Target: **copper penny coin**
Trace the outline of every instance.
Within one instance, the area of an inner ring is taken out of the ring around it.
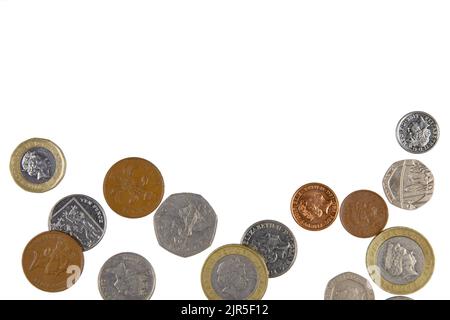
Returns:
[[[33,238],[27,245],[24,250],[22,258],[22,264],[25,275],[29,282],[39,289],[49,292],[57,292],[65,290],[71,287],[79,278],[82,272],[84,263],[83,251],[81,245],[75,240],[67,234],[57,231],[49,231],[40,234]]]
[[[309,183],[299,188],[295,193],[291,201],[291,212],[293,217],[298,224],[305,229],[312,231],[317,231],[322,230],[330,226],[335,220],[337,216],[339,208],[338,200],[334,192],[327,186],[320,183]]]
[[[155,210],[161,202],[164,194],[164,185],[163,178],[157,167],[147,160],[139,158],[126,158],[114,164],[108,171],[104,180],[103,190],[106,201],[112,210],[122,216],[130,218],[138,218],[146,216]]]
[[[373,191],[365,190],[358,190],[347,196],[342,203],[340,211],[340,219],[343,226],[349,233],[357,237],[363,238],[367,238],[375,236],[383,230],[386,225],[388,218],[388,208],[383,198]]]

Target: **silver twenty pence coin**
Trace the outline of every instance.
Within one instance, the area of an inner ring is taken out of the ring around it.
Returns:
[[[215,235],[217,223],[217,216],[213,209],[210,205],[201,195],[189,193],[178,193],[170,196],[161,204],[154,216],[154,226],[158,242],[162,247],[172,253],[182,257],[188,257],[199,253],[208,248],[212,243]]]
[[[149,261],[140,255],[129,252],[125,252],[113,256],[105,262],[99,273],[98,282],[100,294],[104,300],[149,300],[153,294],[156,280],[153,268]]]
[[[404,209],[413,210],[422,206],[431,199],[434,189],[434,178],[432,172],[421,162],[417,160],[403,160],[394,163],[388,170],[385,175],[383,181],[383,188],[386,196],[391,204]]]
[[[62,199],[55,205],[51,211],[49,219],[49,229],[52,230],[64,232],[76,239],[81,245],[84,251],[91,249],[99,243],[105,234],[106,228],[106,215],[101,205],[95,200],[87,195],[75,194],[66,197]]]
[[[325,293],[325,300],[373,300],[375,299],[373,290],[368,280],[361,276],[357,274],[351,272],[347,272],[339,275],[330,280],[327,285]]]
[[[411,153],[417,154],[426,152],[433,148],[439,138],[439,127],[435,119],[430,115],[424,112],[418,111],[407,113],[399,122],[396,129],[396,135],[398,142],[402,148]]]
[[[269,277],[272,278],[280,276],[287,272],[291,268],[295,261],[297,252],[297,244],[294,235],[288,227],[278,221],[270,220],[264,220],[254,224],[247,229],[242,239],[241,243],[250,247],[258,252],[264,257],[269,273]]]

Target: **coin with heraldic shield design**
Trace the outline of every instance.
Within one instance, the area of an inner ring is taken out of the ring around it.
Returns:
[[[99,290],[103,299],[108,300],[149,300],[153,294],[155,288],[156,280],[155,273],[152,266],[148,260],[138,254],[129,252],[125,252],[114,255],[106,261],[100,271],[98,279]]]
[[[38,138],[32,138],[21,143],[14,151],[11,157],[10,164],[10,169],[12,177],[17,184],[26,191],[40,193],[48,191],[52,189],[58,185],[65,175],[66,161],[63,153],[59,147],[50,140]]]
[[[328,186],[318,183],[309,183],[299,188],[295,193],[291,201],[291,212],[294,219],[299,225],[305,229],[312,231],[317,231],[322,230],[330,226],[335,220],[337,216],[339,208],[338,200],[334,192]]]
[[[110,168],[104,180],[103,190],[106,201],[112,210],[120,215],[130,218],[138,218],[146,216],[155,210],[161,202],[164,194],[164,184],[162,176],[157,167],[147,160],[139,158],[126,158],[116,163]]]
[[[431,171],[423,163],[418,160],[409,159],[396,162],[388,169],[383,179],[383,188],[388,201],[395,206],[403,209],[412,210],[419,208],[428,202],[432,197],[434,189],[434,177]]]
[[[82,248],[76,240],[64,233],[57,231],[48,231],[35,236],[25,247],[22,258],[22,265],[25,275],[29,282],[39,289],[49,292],[57,292],[65,290],[72,286],[78,279],[82,272],[84,264],[84,260]]]
[[[357,237],[364,238],[373,237],[382,231],[386,225],[388,220],[388,208],[383,198],[373,191],[365,190],[359,190],[349,194],[343,201],[340,210],[340,219],[343,226],[349,233]]]
[[[98,202],[89,196],[78,194],[73,194],[62,199],[55,205],[51,211],[49,219],[49,229],[63,232],[68,234],[80,242],[84,251],[91,249],[97,245],[103,237],[106,230],[106,218],[104,210]]]
[[[215,250],[207,259],[202,269],[201,278],[203,291],[209,300],[259,300],[263,297],[267,287],[268,281],[268,271],[263,257],[256,251],[244,245],[230,244],[221,247]]]
[[[345,272],[335,277],[328,282],[325,293],[324,300],[375,300],[374,292],[368,280],[361,276],[355,273],[349,272]]]
[[[210,204],[200,195],[191,193],[177,193],[170,196],[163,202],[154,215],[154,227],[158,242],[163,248],[176,255],[183,257],[189,257],[199,253],[208,248],[212,243],[215,235],[217,223],[217,216]]]
[[[294,235],[288,227],[278,221],[270,220],[264,220],[254,224],[247,229],[242,239],[242,244],[246,245],[260,253],[264,258],[266,263],[270,278],[272,278],[280,276],[287,272],[292,266],[294,264],[297,252],[297,244]]]
[[[407,114],[399,121],[396,130],[397,141],[403,149],[411,153],[418,154],[427,152],[435,146],[439,138],[439,127],[435,119],[430,115],[421,111],[415,111]]]
[[[374,282],[384,290],[392,294],[403,295],[412,293],[422,288],[428,282],[432,275],[434,268],[434,254],[431,246],[424,236],[412,229],[401,227],[395,227],[385,230],[373,239],[368,248],[366,258],[366,265],[369,273]]]

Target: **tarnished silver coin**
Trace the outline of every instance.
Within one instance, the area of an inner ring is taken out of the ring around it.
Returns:
[[[153,294],[155,288],[156,278],[153,268],[149,261],[137,253],[125,252],[113,256],[105,262],[99,273],[98,283],[101,296],[106,300],[149,300]]]
[[[414,300],[414,299],[404,296],[395,296],[391,297],[385,300],[396,300],[403,301]]]
[[[361,276],[357,274],[350,272],[345,272],[335,277],[328,282],[325,293],[325,300],[373,300],[375,299],[373,290],[368,280]]]
[[[182,257],[188,257],[199,253],[208,248],[212,243],[215,235],[217,223],[217,216],[213,209],[210,205],[201,195],[189,193],[178,193],[170,196],[163,202],[156,212],[154,218],[154,226],[158,242],[162,247],[170,252]]]
[[[409,159],[396,162],[388,169],[383,179],[383,188],[386,196],[390,203],[400,208],[411,210],[421,207],[431,199],[434,189],[434,178],[432,173],[423,163],[418,160]]]
[[[297,244],[294,236],[290,229],[280,222],[272,220],[264,220],[256,223],[249,227],[244,234],[241,243],[250,247],[258,252],[264,257],[269,273],[269,277],[272,278],[280,276],[287,272],[292,266],[294,264],[297,252]]]
[[[439,127],[435,119],[430,115],[421,111],[415,111],[407,114],[399,121],[396,130],[396,135],[398,142],[402,148],[411,153],[417,154],[426,152],[433,148],[439,138]]]
[[[106,216],[104,210],[98,202],[89,196],[78,194],[73,194],[62,199],[55,205],[51,211],[49,219],[49,229],[66,233],[76,239],[81,245],[84,251],[91,249],[99,243],[105,234],[106,228]]]

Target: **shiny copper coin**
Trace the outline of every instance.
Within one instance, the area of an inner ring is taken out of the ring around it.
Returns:
[[[322,230],[330,226],[335,220],[337,216],[339,208],[338,200],[335,194],[328,186],[318,183],[309,183],[299,188],[294,195],[291,202],[291,212],[293,217],[298,224],[305,229],[313,231],[317,231]]]
[[[49,231],[40,234],[33,238],[27,245],[24,250],[22,258],[22,264],[25,275],[29,282],[39,289],[49,292],[57,292],[65,290],[72,286],[79,278],[82,272],[84,264],[84,259],[81,245],[75,240],[67,234],[57,231]]]
[[[388,218],[388,208],[383,198],[373,191],[365,190],[358,190],[347,196],[342,203],[340,211],[340,217],[343,227],[351,234],[357,237],[363,238],[367,238],[375,236],[381,232],[386,225]]]
[[[105,199],[111,209],[120,215],[130,218],[138,218],[146,216],[155,210],[161,202],[164,194],[164,184],[162,176],[157,167],[147,160],[139,158],[126,158],[118,162],[112,166],[106,175],[103,188]]]

